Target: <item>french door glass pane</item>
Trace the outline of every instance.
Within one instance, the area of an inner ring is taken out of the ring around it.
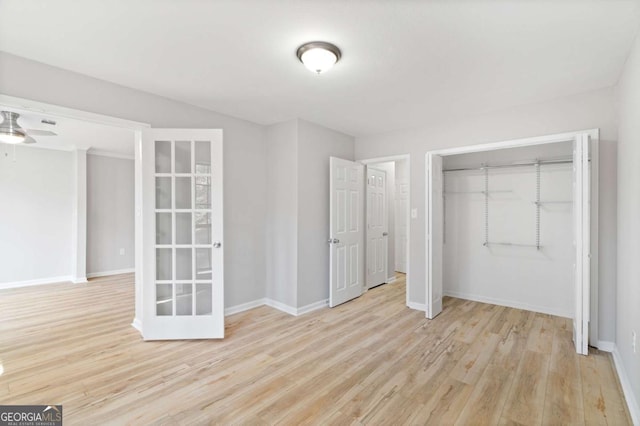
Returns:
[[[191,173],[191,141],[175,141],[175,173]]]
[[[195,209],[211,209],[211,176],[195,176],[195,192],[196,196]]]
[[[176,244],[192,244],[192,213],[176,213]]]
[[[193,310],[192,289],[192,284],[176,284],[176,315],[192,315]]]
[[[176,280],[191,280],[193,275],[192,274],[192,248],[176,248]]]
[[[171,209],[171,199],[172,195],[171,182],[171,177],[156,177],[156,209]]]
[[[156,284],[156,314],[159,316],[168,316],[172,315],[173,307],[172,284]]]
[[[175,209],[192,209],[191,200],[191,177],[175,177]]]
[[[195,141],[195,173],[200,174],[211,174],[211,141]]]
[[[171,173],[171,141],[155,141],[155,173]]]
[[[196,315],[210,315],[212,312],[212,283],[197,283],[196,286]]]
[[[172,280],[172,248],[156,248],[156,280]]]
[[[196,280],[212,280],[212,248],[196,248]]]
[[[156,244],[163,245],[172,243],[172,213],[156,213]]]
[[[195,212],[195,244],[211,244],[212,239],[211,236],[211,213],[199,212]]]

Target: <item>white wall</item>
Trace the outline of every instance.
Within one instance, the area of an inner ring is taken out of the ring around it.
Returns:
[[[353,160],[354,156],[354,138],[344,134],[304,120],[298,120],[298,248],[298,294],[297,307],[302,307],[329,298],[329,247],[327,243],[329,236],[329,160],[330,156]]]
[[[542,201],[568,201],[560,204],[542,204],[540,211],[540,251],[533,247],[490,245],[485,247],[485,197],[483,193],[485,184],[484,172],[477,170],[445,172],[445,197],[444,294],[457,297],[514,307],[572,318],[574,310],[573,262],[574,264],[572,197],[572,164],[540,166],[540,196]],[[536,245],[536,175],[534,166],[489,170],[488,232],[490,242]]]
[[[266,133],[267,153],[266,160],[268,165],[266,178],[268,191],[267,204],[266,263],[266,297],[294,308],[297,304],[298,242],[298,128],[297,120],[290,121],[269,126]]]
[[[135,267],[134,252],[134,160],[124,159],[94,155],[87,155],[87,273],[90,274],[131,269]],[[120,254],[120,249],[124,249],[124,254]]]
[[[225,306],[230,307],[265,297],[265,280],[266,272],[264,247],[266,223],[266,146],[263,126],[111,83],[0,52],[0,91],[4,94],[135,121],[147,123],[153,127],[200,128],[221,128],[224,132],[225,299]]]
[[[0,144],[0,233],[0,256],[2,266],[0,270],[0,288],[4,284],[59,277],[63,280],[69,279],[71,270],[71,252],[73,193],[72,183],[73,175],[72,152],[39,149],[25,146],[15,146],[15,162],[13,147],[5,144]]]
[[[425,304],[425,222],[424,217],[425,195],[425,153],[430,150],[515,139],[585,129],[600,128],[600,153],[605,160],[600,164],[599,177],[600,195],[599,216],[600,226],[599,263],[599,279],[600,283],[599,312],[601,319],[599,329],[600,340],[614,341],[615,332],[615,261],[616,215],[615,194],[616,168],[612,158],[617,138],[617,131],[613,89],[605,89],[542,103],[510,108],[499,112],[445,122],[429,127],[356,138],[356,159],[363,159],[411,153],[411,207],[418,209],[418,218],[411,221],[411,240],[410,263],[411,277],[410,302]]]
[[[633,393],[632,397],[635,401],[635,422],[640,424],[638,409],[640,405],[640,336],[639,336],[637,353],[633,353],[631,346],[631,332],[640,333],[640,125],[640,38],[637,38],[620,79],[618,89],[619,129],[618,162],[618,189],[617,193],[618,219],[618,230],[617,251],[618,255],[617,272],[618,283],[617,287],[616,344]]]
[[[368,165],[369,168],[381,170],[386,173],[386,194],[388,217],[388,229],[387,244],[388,248],[387,253],[387,278],[393,278],[395,275],[395,264],[396,260],[395,256],[396,250],[396,246],[395,241],[396,237],[395,206],[395,198],[396,184],[395,175],[396,163],[392,160],[391,162],[377,163]]]

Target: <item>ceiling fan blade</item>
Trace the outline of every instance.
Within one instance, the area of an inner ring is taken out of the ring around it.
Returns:
[[[58,135],[54,132],[46,130],[32,129],[25,129],[25,130],[29,135],[42,136],[56,136]]]
[[[34,138],[28,135],[27,136],[23,142],[21,143],[26,144],[33,144],[37,142]]]

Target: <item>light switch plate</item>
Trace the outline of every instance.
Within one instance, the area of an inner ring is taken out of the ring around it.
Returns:
[[[416,208],[412,208],[411,211],[411,217],[412,219],[416,219],[418,216],[418,209]]]

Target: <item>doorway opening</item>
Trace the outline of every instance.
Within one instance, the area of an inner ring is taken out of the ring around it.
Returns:
[[[366,176],[365,211],[366,225],[365,229],[366,253],[365,262],[366,280],[365,285],[367,290],[380,285],[394,282],[396,278],[396,273],[406,274],[407,270],[409,198],[408,160],[394,160],[390,161],[368,163],[366,167]]]
[[[331,157],[330,166],[330,235],[328,240],[330,253],[330,296],[329,305],[333,307],[359,296],[368,289],[395,281],[396,273],[405,274],[406,305],[411,308],[418,308],[408,303],[411,289],[410,258],[410,161],[409,154],[363,160],[357,162]]]

